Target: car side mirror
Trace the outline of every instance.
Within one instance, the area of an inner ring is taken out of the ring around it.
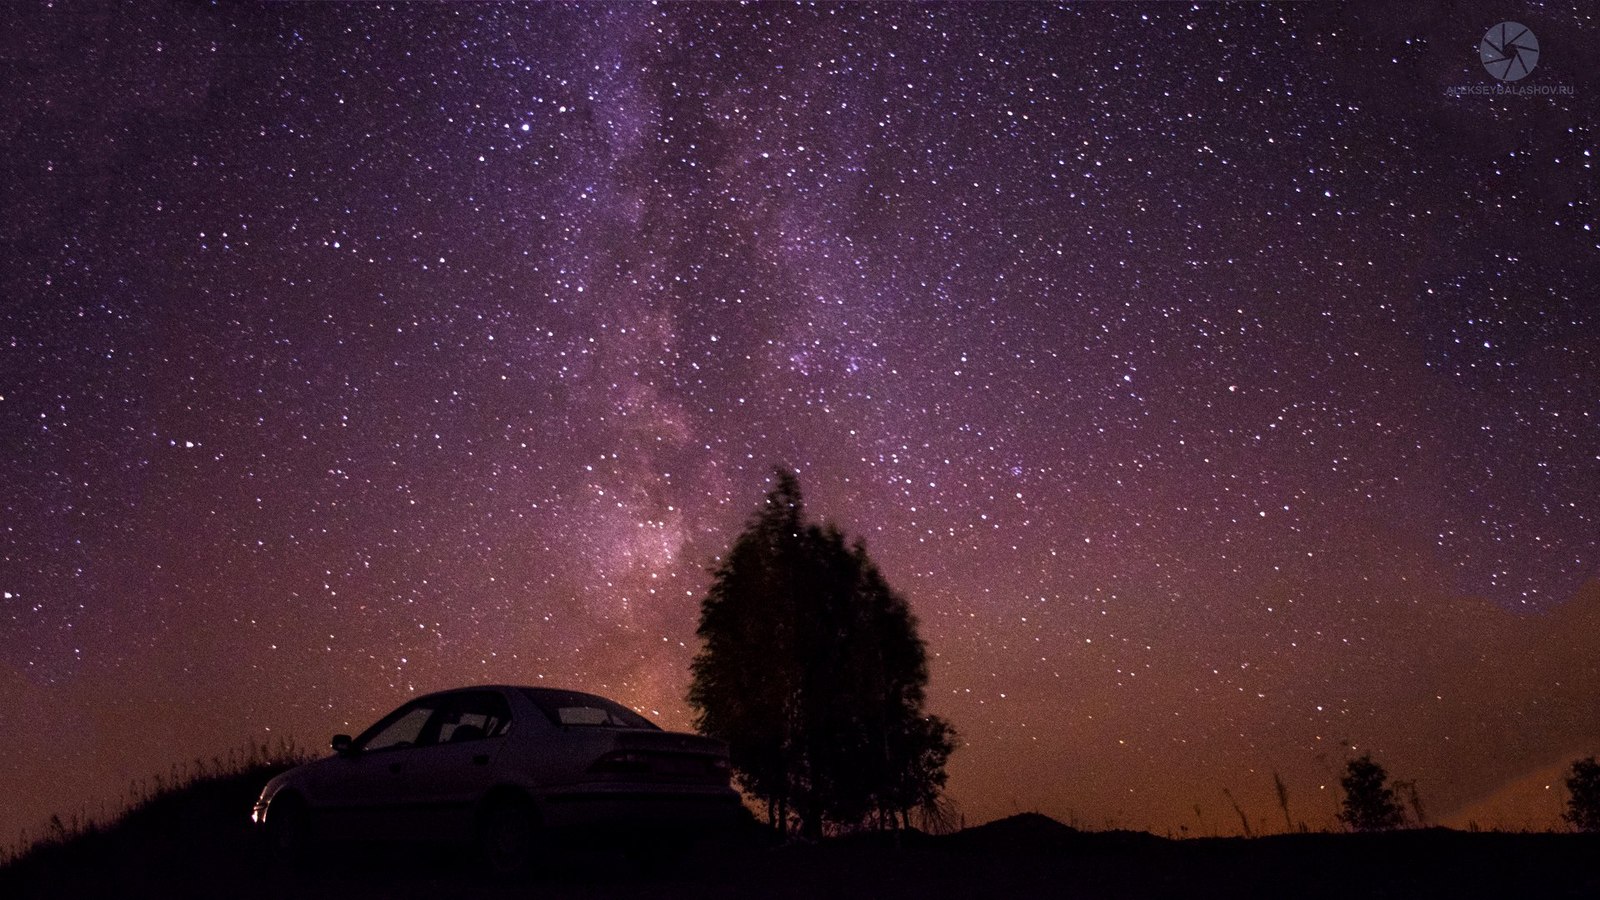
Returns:
[[[337,754],[343,756],[353,755],[353,742],[351,736],[344,734],[335,734],[331,740],[330,745],[332,750]]]

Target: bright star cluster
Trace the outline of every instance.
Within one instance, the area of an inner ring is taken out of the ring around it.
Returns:
[[[1543,49],[1530,83],[1571,84],[1570,95],[1450,95],[1487,79],[1475,47],[1500,13],[1300,5],[158,4],[46,4],[7,9],[6,187],[0,198],[0,675],[0,836],[66,811],[114,806],[130,781],[243,743],[357,730],[413,692],[474,682],[554,683],[615,696],[671,727],[688,727],[687,668],[707,573],[759,501],[775,463],[797,468],[813,513],[859,536],[918,614],[932,663],[931,707],[962,731],[950,792],[970,822],[1033,809],[1084,825],[1225,831],[1226,787],[1250,814],[1281,823],[1271,773],[1282,773],[1296,819],[1331,825],[1335,771],[1354,747],[1416,782],[1434,812],[1544,828],[1556,821],[1549,772],[1600,747],[1600,305],[1594,14],[1540,5],[1522,15]]]

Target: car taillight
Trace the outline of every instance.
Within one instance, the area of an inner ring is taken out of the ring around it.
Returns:
[[[650,761],[644,754],[625,751],[618,751],[603,756],[590,767],[590,772],[600,774],[645,774],[651,771]]]

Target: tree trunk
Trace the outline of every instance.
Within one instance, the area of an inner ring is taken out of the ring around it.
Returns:
[[[822,836],[822,823],[820,813],[814,809],[808,811],[804,816],[802,822],[802,834],[807,840],[818,841]]]

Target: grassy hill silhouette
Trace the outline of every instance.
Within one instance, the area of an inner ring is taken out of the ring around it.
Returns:
[[[255,763],[227,773],[196,778],[186,784],[157,791],[109,825],[87,827],[75,834],[62,831],[35,844],[0,869],[0,897],[204,896],[202,886],[229,884],[240,878],[260,874],[267,861],[249,820],[250,805],[267,779],[289,767],[288,763]],[[190,884],[197,889],[191,893],[182,889]]]
[[[334,898],[349,900],[439,897],[855,897],[894,898],[965,897],[1370,897],[1600,897],[1600,834],[1476,833],[1431,829],[1371,834],[1293,834],[1263,837],[1172,840],[1140,832],[1080,830],[1030,812],[944,835],[870,834],[785,846],[737,839],[700,846],[669,868],[642,870],[622,864],[614,847],[565,847],[529,882],[505,884],[477,875],[464,853],[380,847],[330,854],[307,870],[290,871],[272,862],[249,822],[249,807],[262,784],[284,764],[254,764],[239,771],[209,775],[153,795],[110,825],[44,841],[0,867],[0,898]]]

